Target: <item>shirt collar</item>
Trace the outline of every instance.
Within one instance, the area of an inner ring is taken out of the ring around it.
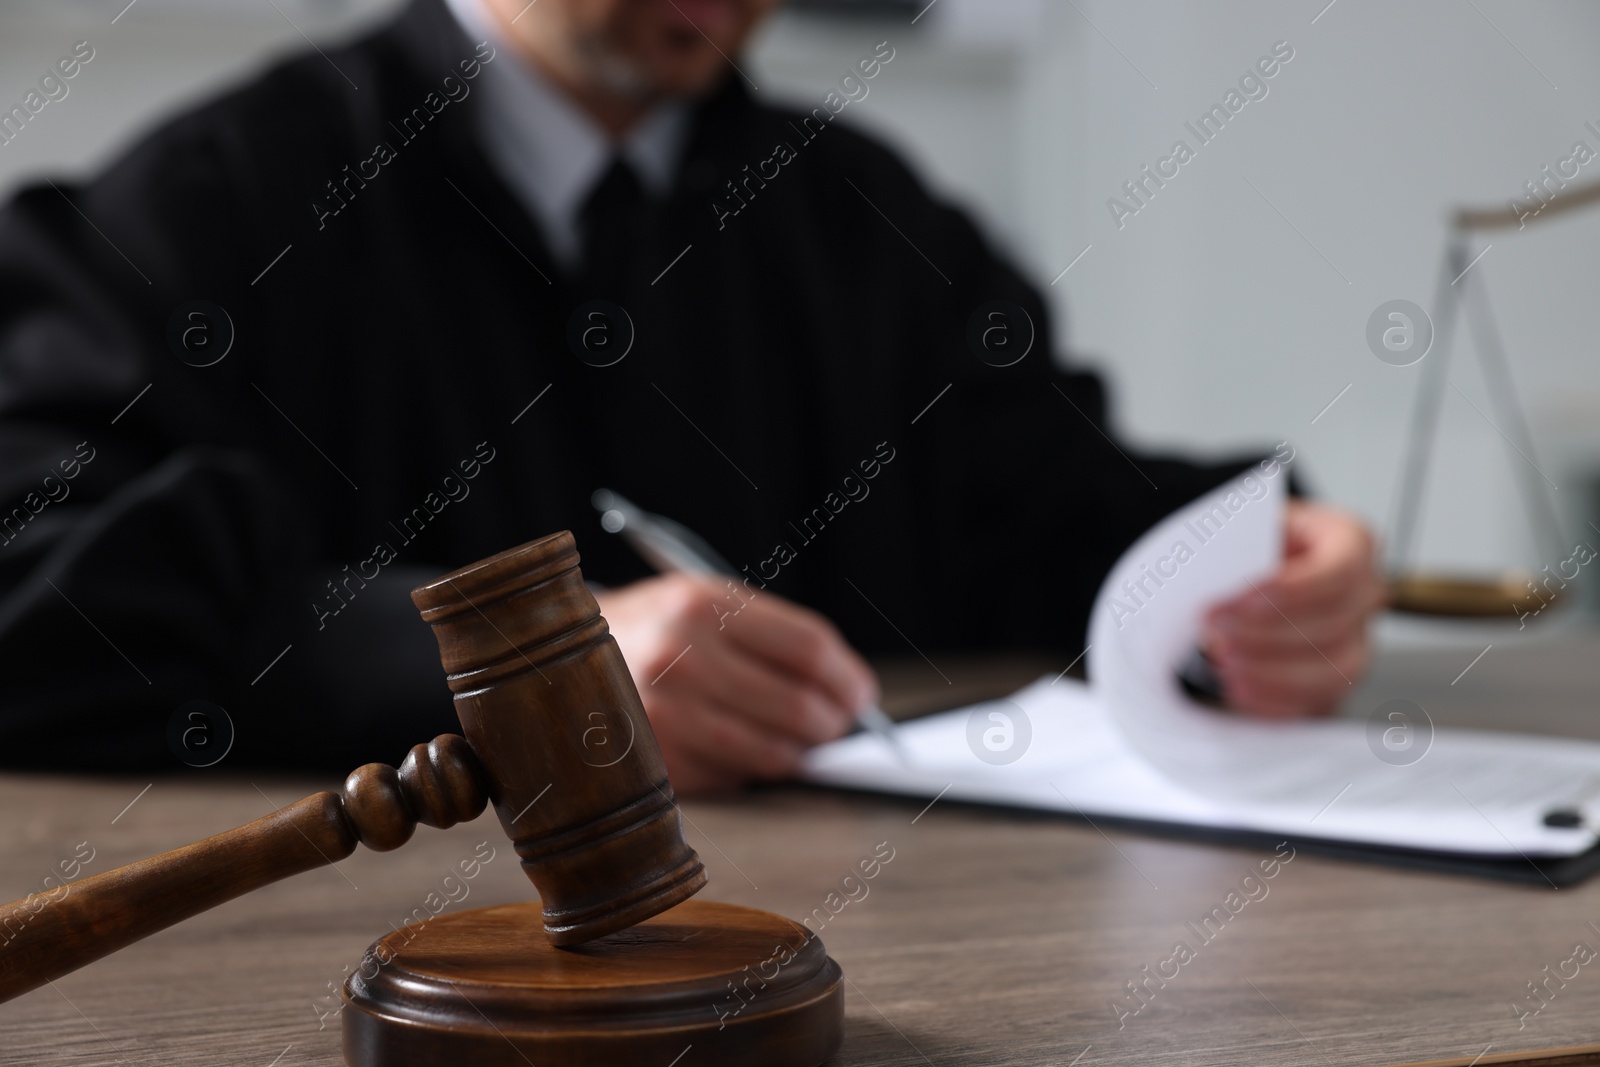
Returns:
[[[540,224],[555,256],[566,265],[576,261],[581,243],[577,217],[585,199],[604,173],[613,154],[619,152],[632,164],[648,194],[661,198],[670,191],[688,131],[690,108],[683,101],[658,104],[619,143],[614,141],[531,63],[522,62],[481,0],[445,0],[457,20],[472,39],[490,41],[507,61],[484,66],[477,130],[486,151],[504,179]]]

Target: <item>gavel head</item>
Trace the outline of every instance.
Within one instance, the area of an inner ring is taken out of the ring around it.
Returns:
[[[680,817],[659,749],[622,655],[580,573],[573,536],[563,532],[508,550],[412,590],[412,599],[433,629],[464,734],[486,772],[491,802],[541,898],[546,935],[555,946],[576,944],[631,926],[692,896],[707,882],[702,864],[683,838]]]

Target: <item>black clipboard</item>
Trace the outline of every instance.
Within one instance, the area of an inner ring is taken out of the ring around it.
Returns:
[[[1360,843],[1337,839],[1163,821],[984,802],[949,799],[941,803],[973,811],[985,811],[1032,819],[1069,821],[1102,829],[1115,829],[1162,838],[1230,847],[1270,850],[1286,840],[1298,851],[1328,858],[1554,889],[1576,886],[1600,870],[1600,840],[1584,852],[1562,857],[1497,856]],[[810,782],[798,782],[806,788],[892,800],[910,805],[924,803],[926,798]]]

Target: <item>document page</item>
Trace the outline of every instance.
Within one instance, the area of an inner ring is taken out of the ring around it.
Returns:
[[[1595,844],[1591,829],[1545,826],[1544,815],[1555,809],[1580,811],[1590,825],[1600,809],[1600,743],[1445,728],[1432,733],[1425,750],[1396,761],[1385,747],[1385,730],[1406,727],[1349,719],[1266,723],[1207,707],[1189,698],[1176,678],[1178,668],[1195,647],[1205,607],[1257,584],[1274,570],[1281,553],[1286,474],[1254,469],[1159,522],[1126,551],[1103,583],[1090,618],[1087,686],[1069,679],[1043,679],[1006,699],[930,716],[898,728],[910,760],[903,764],[889,745],[871,734],[854,735],[809,753],[806,779],[851,788],[1224,828],[1282,833],[1428,850],[1499,855],[1573,855]]]

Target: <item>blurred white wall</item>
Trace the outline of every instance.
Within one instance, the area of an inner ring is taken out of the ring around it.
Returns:
[[[936,189],[968,205],[1047,289],[1067,324],[1065,344],[1111,378],[1120,428],[1141,444],[1217,452],[1289,438],[1300,447],[1305,472],[1320,493],[1387,522],[1419,365],[1401,369],[1378,362],[1364,340],[1368,314],[1393,297],[1430,305],[1452,205],[1503,203],[1580,139],[1600,153],[1600,70],[1590,59],[1600,36],[1600,6],[1575,0],[1215,0],[937,0],[916,22],[781,15],[756,43],[748,70],[764,94],[814,103],[876,41],[890,40],[898,55],[846,117],[885,136],[909,155]],[[90,39],[97,58],[19,139],[0,150],[0,191],[33,174],[90,168],[160,115],[221,84],[244,77],[272,54],[347,35],[394,6],[392,0],[135,0],[9,0],[0,16],[0,102],[17,97],[75,40]],[[1600,208],[1559,223],[1485,235],[1492,246],[1474,268],[1488,285],[1541,448],[1538,460],[1572,513],[1593,516],[1581,499],[1586,472],[1600,468],[1600,365],[1589,314],[1599,268]],[[1512,479],[1531,472],[1472,405],[1495,414],[1469,347],[1459,342],[1427,502],[1422,553],[1429,563],[1471,568],[1543,564]],[[1281,39],[1296,55],[1228,125],[1119,230],[1105,203],[1180,138],[1197,143],[1186,129]],[[1581,173],[1600,180],[1600,161]]]
[[[70,83],[66,98],[48,104],[17,139],[0,147],[0,192],[9,192],[18,182],[41,174],[74,173],[96,165],[158,120],[214,89],[245,78],[275,54],[308,47],[306,37],[321,42],[347,35],[394,6],[393,0],[135,0],[130,7],[127,0],[5,0],[0,6],[0,103],[9,111],[77,41],[89,41],[95,57]]]

